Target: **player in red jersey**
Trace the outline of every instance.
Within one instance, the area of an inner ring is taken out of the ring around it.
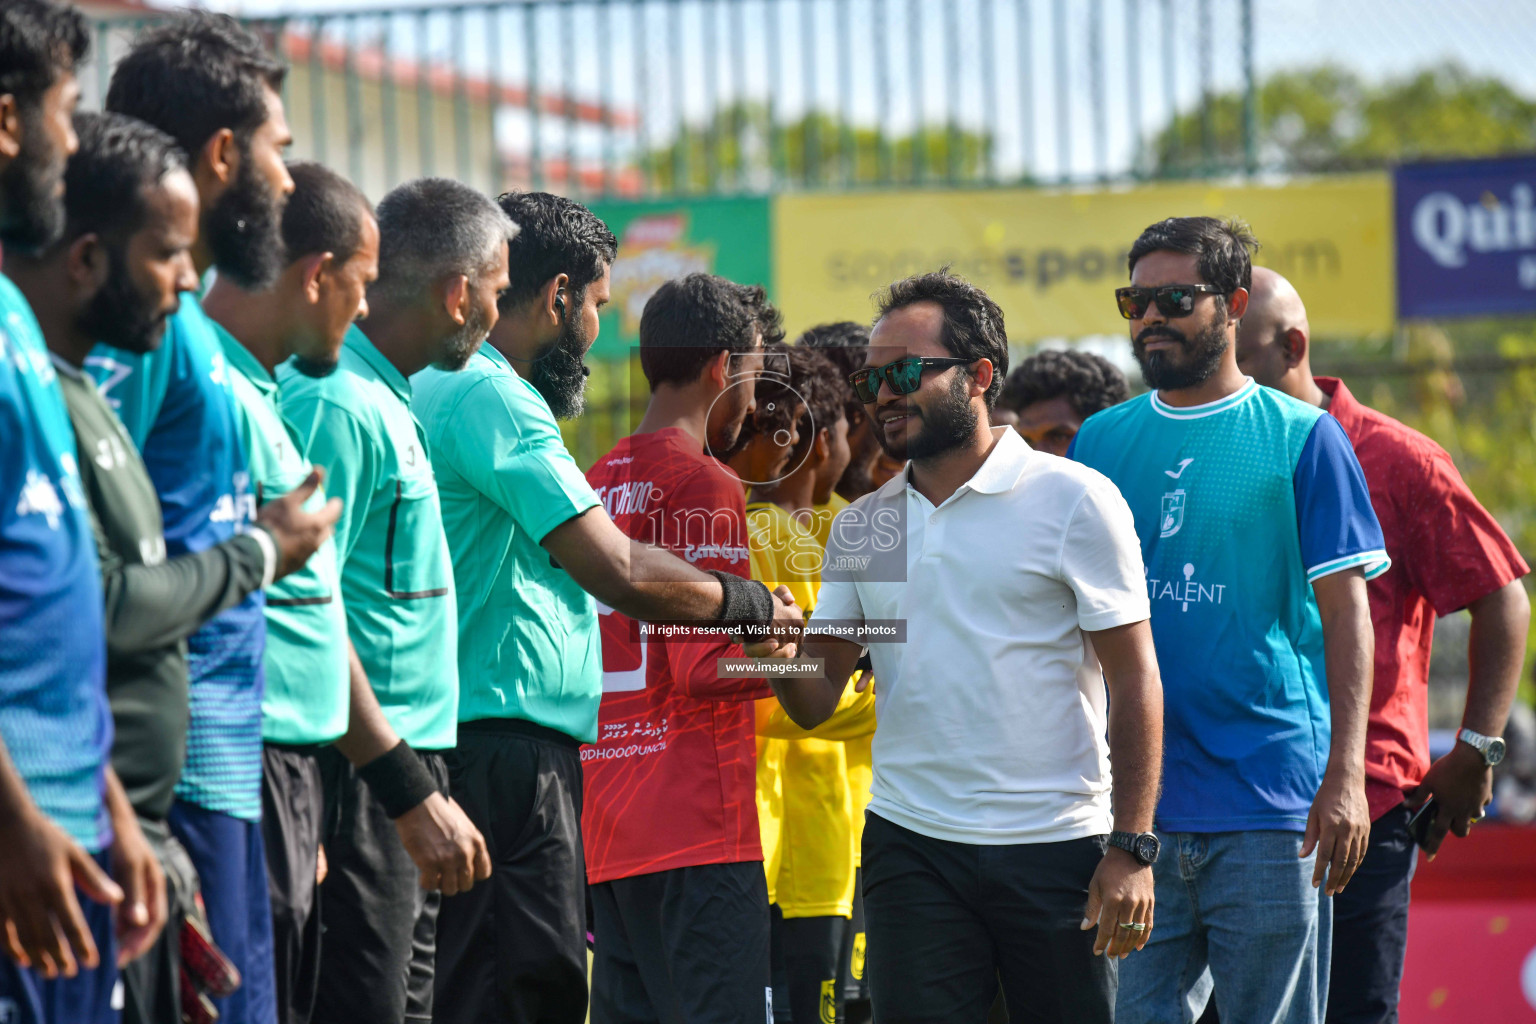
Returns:
[[[597,743],[583,749],[585,784],[583,831],[594,918],[595,955],[591,1009],[592,1024],[618,1021],[771,1023],[768,902],[755,802],[754,700],[771,693],[761,678],[723,678],[717,662],[743,653],[723,632],[667,637],[643,634],[635,620],[603,610],[604,686]],[[764,336],[778,336],[777,315],[761,290],[700,273],[663,285],[645,307],[640,330],[640,359],[652,396],[637,430],[594,465],[587,476],[615,523],[630,537],[668,549],[699,568],[749,576],[743,483],[723,462],[754,409],[754,386],[762,368]]]

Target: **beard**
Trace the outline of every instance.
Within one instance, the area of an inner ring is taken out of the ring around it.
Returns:
[[[471,303],[466,322],[442,342],[440,356],[432,365],[439,370],[455,372],[463,369],[478,350],[491,329],[488,319],[477,303]]]
[[[245,291],[262,291],[274,284],[284,267],[285,253],[281,229],[281,216],[284,201],[256,171],[247,146],[243,151],[234,182],[208,209],[202,225],[216,269]]]
[[[750,383],[736,385],[721,396],[721,400],[736,392],[730,400],[737,403],[727,418],[706,441],[705,452],[723,463],[728,463],[745,448],[752,436],[746,429],[746,397],[751,395],[754,386]]]
[[[927,409],[914,409],[923,424],[921,430],[914,437],[909,427],[907,440],[895,445],[887,441],[884,428],[877,420],[874,425],[874,434],[882,449],[892,458],[902,460],[919,460],[935,457],[958,448],[974,435],[978,421],[978,415],[969,400],[970,379],[963,373],[956,373],[950,386],[932,401]]]
[[[140,355],[157,349],[162,341],[169,314],[158,313],[135,288],[126,271],[126,262],[121,253],[109,249],[110,270],[107,279],[78,316],[77,324],[81,331],[108,345]]]
[[[568,316],[555,343],[534,360],[529,379],[530,383],[546,401],[557,420],[569,420],[580,416],[584,409],[587,371],[583,358],[589,346],[583,322],[577,316]],[[579,310],[581,303],[577,295],[575,304]]]
[[[1229,343],[1224,320],[1218,320],[1197,332],[1192,339],[1169,326],[1147,328],[1133,341],[1133,350],[1146,384],[1150,389],[1175,391],[1197,386],[1205,382],[1217,371]],[[1181,365],[1175,365],[1169,357],[1171,353],[1165,350],[1148,353],[1145,349],[1147,342],[1160,337],[1177,341],[1188,359]]]
[[[65,228],[66,212],[61,185],[65,169],[65,159],[54,151],[45,131],[40,126],[41,112],[22,117],[21,152],[0,174],[0,242],[26,253],[37,253],[58,240]]]
[[[296,371],[310,378],[324,378],[335,372],[339,365],[339,357],[333,358],[315,358],[295,353],[290,360],[291,364]]]

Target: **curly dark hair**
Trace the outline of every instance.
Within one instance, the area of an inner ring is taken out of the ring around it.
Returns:
[[[510,286],[499,301],[503,311],[515,309],[535,296],[543,286],[562,272],[569,277],[570,305],[573,311],[581,306],[587,286],[599,279],[616,258],[618,243],[611,229],[586,207],[569,199],[546,192],[508,192],[497,198],[504,213],[522,229],[509,248]]]
[[[0,95],[13,95],[21,107],[36,104],[62,73],[73,72],[89,51],[90,35],[85,18],[71,6],[46,0],[8,0],[0,6]]]
[[[330,252],[339,265],[352,258],[361,242],[365,222],[374,217],[373,207],[361,190],[339,174],[315,162],[301,161],[287,165],[296,189],[286,202],[282,216],[283,239],[289,263],[312,254]]]
[[[1017,413],[1027,406],[1058,397],[1066,397],[1078,415],[1085,419],[1097,412],[1129,399],[1129,387],[1123,374],[1109,361],[1095,354],[1069,350],[1045,350],[1030,355],[1008,376],[998,403],[1000,407]]]
[[[791,348],[780,341],[764,345],[764,374],[757,379],[754,394],[756,407],[753,415],[742,426],[742,440],[757,434],[768,434],[781,429],[787,429],[793,424],[796,412],[804,403],[805,379],[796,370],[796,360]],[[787,379],[784,375],[786,368],[789,375]]]
[[[844,416],[845,387],[840,380],[839,369],[824,354],[806,346],[775,343],[765,347],[765,374],[758,380],[755,391],[756,411],[742,426],[742,442],[759,434],[768,434],[790,427],[796,410],[803,405],[798,421],[799,441],[790,454],[790,465],[794,466],[802,459],[812,444],[819,429],[829,428]],[[784,377],[784,369],[788,370],[788,381]]]
[[[823,323],[810,328],[801,334],[796,342],[796,346],[806,346],[817,350],[834,365],[837,376],[835,383],[838,393],[844,402],[844,414],[852,429],[865,415],[864,407],[853,394],[846,378],[864,366],[870,331],[867,325],[851,321]]]
[[[646,303],[639,328],[639,352],[641,367],[651,390],[664,383],[687,385],[698,379],[701,372],[721,351],[749,352],[759,334],[765,346],[782,339],[778,311],[768,302],[763,287],[742,285],[715,275],[696,273],[663,283]]]
[[[1235,217],[1225,220],[1206,216],[1167,218],[1146,228],[1133,244],[1128,255],[1128,274],[1133,271],[1140,258],[1156,251],[1167,251],[1196,256],[1198,271],[1204,282],[1220,290],[1219,299],[1224,303],[1227,296],[1240,287],[1246,289],[1251,287],[1252,256],[1260,246],[1248,225]]]
[[[867,325],[851,321],[842,321],[822,324],[809,328],[798,337],[795,344],[815,349],[833,363],[844,376],[850,375],[863,367],[870,331]]]
[[[941,339],[946,349],[956,357],[973,361],[985,358],[993,364],[993,378],[983,397],[989,410],[994,406],[1001,391],[1009,361],[1006,329],[1002,310],[984,291],[945,267],[936,272],[913,276],[894,283],[880,299],[875,324],[894,311],[922,302],[934,302],[942,308],[944,316]]]
[[[269,52],[260,37],[228,15],[193,10],[176,16],[169,23],[146,31],[115,68],[105,101],[105,109],[142,119],[174,137],[194,165],[206,141],[222,129],[231,129],[243,147],[268,117],[264,87],[280,92],[288,66]]]
[[[121,245],[142,226],[147,215],[147,194],[169,174],[186,167],[184,154],[170,136],[138,120],[118,114],[82,111],[73,118],[80,147],[67,163],[65,201],[67,225],[63,239],[68,242],[92,232]]]

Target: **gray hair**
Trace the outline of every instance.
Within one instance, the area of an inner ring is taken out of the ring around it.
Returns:
[[[500,247],[516,236],[519,228],[491,198],[453,179],[424,177],[398,186],[383,198],[376,210],[380,239],[379,276],[369,289],[369,297],[404,302],[417,298],[446,276],[465,275],[473,281],[495,263]]]

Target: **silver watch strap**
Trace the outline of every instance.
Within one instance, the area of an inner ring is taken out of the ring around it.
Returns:
[[[1458,732],[1457,739],[1470,745],[1486,758],[1493,739],[1463,726]]]

